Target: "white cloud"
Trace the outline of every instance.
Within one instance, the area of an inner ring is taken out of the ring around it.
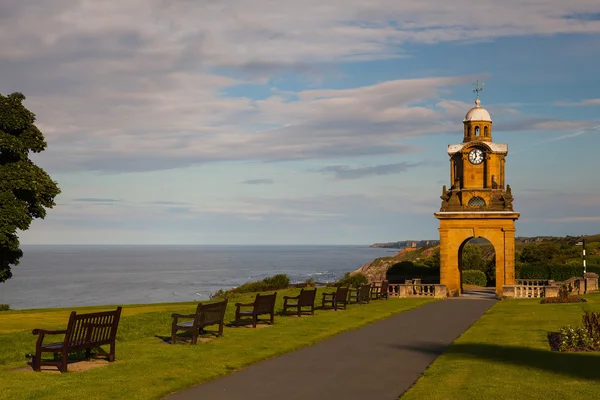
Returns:
[[[253,1],[230,0],[201,2],[153,0],[105,1],[48,0],[34,3],[13,0],[0,5],[0,64],[4,79],[0,91],[23,91],[52,149],[39,157],[51,171],[81,169],[111,172],[175,168],[194,164],[227,160],[264,160],[330,158],[403,153],[419,150],[406,143],[405,139],[456,128],[456,119],[466,111],[441,97],[449,86],[470,83],[474,77],[441,77],[390,81],[346,90],[307,90],[289,93],[274,91],[273,96],[259,101],[227,95],[225,89],[241,83],[266,83],[279,71],[290,70],[311,76],[322,63],[337,63],[352,60],[370,60],[405,56],[402,44],[484,40],[513,35],[600,32],[600,22],[575,17],[600,10],[600,6],[584,1],[511,1],[505,2],[463,0],[449,4],[433,1],[334,0],[330,1]],[[550,122],[538,121],[534,129],[547,129]]]
[[[568,102],[564,101],[556,102],[555,105],[560,106],[595,106],[600,105],[600,98],[594,98],[592,99],[585,99],[578,102]]]

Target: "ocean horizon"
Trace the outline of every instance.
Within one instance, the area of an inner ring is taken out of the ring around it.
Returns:
[[[292,282],[297,283],[310,278],[320,282],[331,282],[377,258],[396,253],[400,249],[372,248],[368,245],[182,245],[117,244],[31,245],[21,245],[24,254],[19,265],[12,267],[13,278],[0,285],[0,303],[9,304],[12,309],[46,308],[120,304],[132,304],[193,301],[208,300],[210,295],[220,289],[229,289],[247,282],[282,273],[289,275]]]

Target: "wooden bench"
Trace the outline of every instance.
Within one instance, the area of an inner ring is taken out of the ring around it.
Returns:
[[[302,288],[300,294],[297,296],[284,296],[283,314],[287,314],[288,308],[295,309],[298,316],[301,316],[303,306],[304,307],[310,307],[310,311],[311,315],[314,315],[314,305],[316,294],[317,289],[308,289]],[[289,300],[297,300],[294,302],[289,302]]]
[[[327,293],[322,293],[322,304],[321,308],[325,309],[327,305],[331,305],[331,307],[337,312],[338,307],[345,309],[348,303],[348,299],[349,287],[347,286],[339,286],[335,292]]]
[[[371,284],[362,284],[359,288],[355,289],[350,289],[349,299],[349,303],[356,302],[354,303],[360,304],[369,303],[371,294],[371,288],[372,288]]]
[[[240,303],[236,303],[235,327],[238,327],[242,322],[241,318],[245,316],[252,316],[252,325],[255,329],[258,321],[258,316],[266,314],[270,314],[270,324],[274,323],[274,311],[277,292],[274,293],[265,295],[263,294],[257,294],[254,302],[245,304]],[[242,311],[242,307],[252,307],[252,310],[246,311]]]
[[[92,349],[104,345],[110,345],[110,352],[107,356],[109,362],[115,361],[115,342],[117,330],[122,308],[118,306],[117,310],[92,313],[78,314],[74,311],[71,312],[67,328],[63,330],[56,330],[34,329],[31,334],[38,335],[36,346],[36,353],[32,357],[32,366],[35,371],[40,371],[42,365],[57,365],[60,372],[67,372],[68,354],[75,351],[86,350],[86,359],[89,359]],[[46,352],[56,354],[61,353],[61,359],[59,362],[53,361],[41,361],[41,355]],[[64,334],[64,338],[62,342],[58,342],[47,344],[43,344],[45,335],[57,335]]]
[[[197,344],[198,335],[203,332],[205,327],[213,325],[218,325],[218,330],[215,336],[223,336],[224,317],[228,301],[226,298],[224,301],[209,303],[199,303],[194,314],[186,314],[172,313],[173,320],[172,327],[171,344],[175,344],[177,340],[177,331],[188,331],[192,333],[192,337],[191,344]],[[190,321],[180,322],[179,319],[193,319]]]
[[[388,297],[388,293],[389,283],[387,280],[383,280],[380,285],[375,284],[374,283],[372,288],[371,289],[371,299],[381,299],[385,298],[387,301]]]

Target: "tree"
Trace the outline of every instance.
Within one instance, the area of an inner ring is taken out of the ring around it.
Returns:
[[[466,244],[463,249],[462,254],[462,270],[479,270],[485,273],[485,262],[483,258],[483,254],[480,246],[468,244]]]
[[[41,131],[34,124],[36,116],[22,104],[25,99],[24,95],[20,93],[13,93],[5,97],[0,94],[0,282],[4,282],[12,277],[11,265],[17,266],[23,254],[17,234],[17,230],[27,230],[34,218],[46,218],[46,208],[51,208],[55,205],[54,199],[61,192],[57,185],[44,170],[34,164],[28,157],[31,152],[38,153],[44,150],[47,145]]]
[[[520,255],[520,261],[524,263],[532,264],[543,263],[548,261],[548,255],[539,245],[533,244],[524,247]]]

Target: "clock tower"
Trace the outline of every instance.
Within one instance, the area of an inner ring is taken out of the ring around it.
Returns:
[[[492,142],[492,121],[489,112],[480,106],[479,95],[482,84],[477,83],[475,106],[468,111],[463,122],[464,130],[462,143],[447,146],[450,160],[450,188],[443,186],[440,211],[434,215],[440,222],[440,283],[445,284],[451,294],[462,294],[462,251],[466,243],[473,238],[485,238],[494,246],[496,260],[496,295],[501,296],[503,285],[514,284],[514,242],[515,230],[514,223],[519,217],[519,213],[513,211],[513,198],[510,186],[505,184],[505,160],[508,153],[508,145]]]

